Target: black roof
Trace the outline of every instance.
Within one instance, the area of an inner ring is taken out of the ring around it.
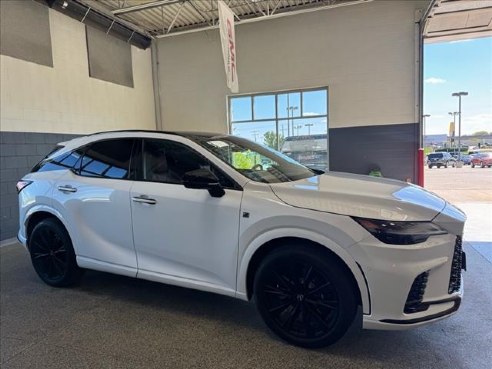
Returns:
[[[201,137],[206,138],[220,136],[228,136],[228,134],[221,133],[203,132],[198,132],[176,131],[169,131],[147,130],[130,129],[126,130],[120,130],[104,131],[92,133],[86,136],[91,136],[100,134],[111,133],[137,132],[150,133],[157,133],[173,135],[181,136],[189,138],[197,137]]]

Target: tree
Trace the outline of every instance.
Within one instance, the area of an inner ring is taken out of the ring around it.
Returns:
[[[280,133],[278,136],[278,141],[277,140],[277,134],[273,131],[268,131],[264,133],[264,144],[269,147],[275,150],[280,150],[284,142],[284,138]],[[277,147],[277,141],[278,145]]]
[[[482,136],[490,134],[486,131],[478,131],[474,133],[473,132],[473,136]]]

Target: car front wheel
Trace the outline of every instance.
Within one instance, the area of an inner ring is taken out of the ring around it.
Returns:
[[[353,321],[356,312],[357,304],[356,294],[347,271],[332,257],[314,248],[290,245],[286,245],[268,255],[260,266],[256,274],[254,282],[254,291],[257,307],[267,326],[275,333],[289,343],[303,347],[312,348],[327,346],[336,342],[343,336]]]
[[[71,285],[79,281],[82,271],[76,263],[76,259],[71,240],[67,231],[57,220],[50,218],[42,221],[35,226],[29,238],[29,249],[33,266],[36,272],[43,281],[49,285],[57,287],[62,287]]]

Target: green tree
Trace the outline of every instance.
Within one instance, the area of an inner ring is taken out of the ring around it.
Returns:
[[[486,131],[478,131],[474,133],[473,132],[473,136],[482,136],[490,134]]]
[[[280,150],[284,142],[284,138],[280,133],[278,136],[278,141],[277,140],[277,136],[275,132],[273,131],[268,131],[264,133],[264,144],[269,147],[275,150]],[[278,142],[278,146],[277,145]]]

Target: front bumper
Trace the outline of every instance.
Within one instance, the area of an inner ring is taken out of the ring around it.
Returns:
[[[363,316],[363,327],[369,329],[401,330],[419,326],[440,320],[451,315],[457,311],[460,305],[463,294],[463,287],[461,270],[466,260],[461,249],[461,238],[450,234],[431,236],[425,243],[413,245],[392,245],[384,244],[371,237],[351,247],[350,251],[360,266],[366,278],[371,300],[370,313]]]

